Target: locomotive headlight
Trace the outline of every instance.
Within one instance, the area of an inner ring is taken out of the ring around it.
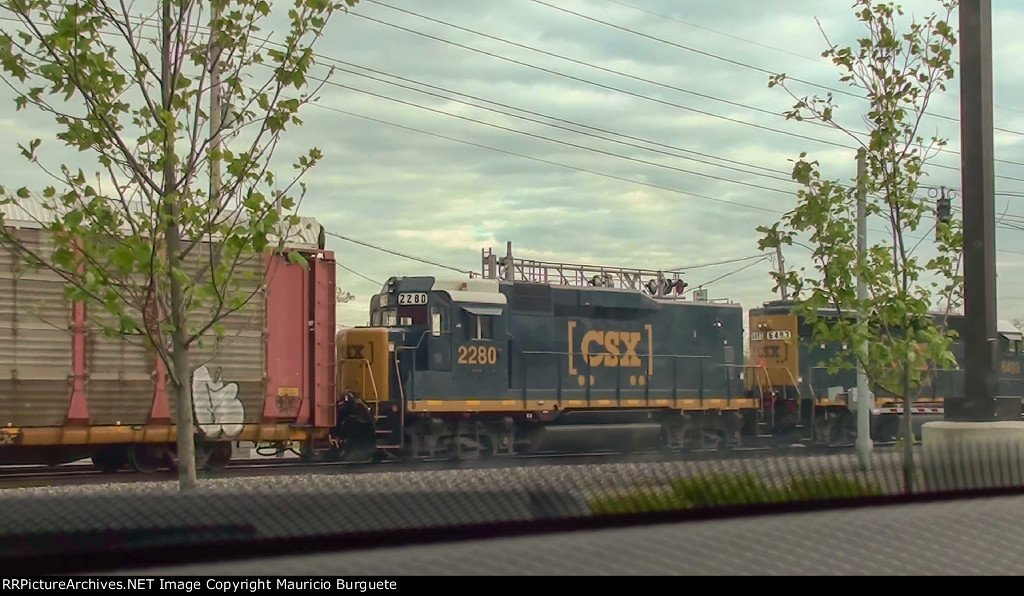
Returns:
[[[713,323],[713,327],[717,328],[721,328],[723,324],[721,320],[720,319],[716,319]]]

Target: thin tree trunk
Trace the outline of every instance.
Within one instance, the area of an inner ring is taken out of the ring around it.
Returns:
[[[173,366],[172,383],[175,390],[177,422],[176,426],[179,487],[182,492],[194,489],[197,485],[190,364],[187,350],[187,322],[183,308],[184,296],[182,285],[175,273],[181,270],[180,210],[175,172],[175,132],[172,127],[165,124],[163,144],[163,179],[162,198],[167,221],[165,240],[170,296],[169,322],[174,328],[171,339],[171,357]],[[172,99],[176,84],[171,66],[176,45],[171,11],[172,5],[171,0],[162,0],[163,31],[162,84],[162,109],[169,113],[172,109]]]
[[[193,406],[190,363],[189,353],[184,349],[186,337],[184,331],[180,325],[172,337],[173,354],[172,359],[175,370],[175,376],[179,381],[174,384],[176,404],[177,453],[180,491],[188,491],[197,487],[197,477],[195,453]],[[171,294],[171,303],[175,302],[175,295],[181,301],[180,286],[176,292],[172,287]]]

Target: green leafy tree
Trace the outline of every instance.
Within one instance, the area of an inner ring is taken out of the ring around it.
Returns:
[[[286,178],[276,175],[273,156],[284,131],[301,123],[297,112],[312,99],[307,77],[314,64],[313,48],[333,14],[356,4],[357,0],[297,0],[272,8],[268,0],[165,0],[145,5],[143,14],[138,4],[100,0],[3,0],[0,4],[7,23],[0,34],[0,63],[5,81],[15,92],[17,109],[38,110],[54,118],[57,140],[81,153],[76,166],[48,157],[38,137],[20,145],[24,156],[44,175],[39,188],[0,189],[0,202],[15,203],[40,195],[47,215],[39,220],[50,242],[44,247],[29,245],[8,226],[0,225],[0,243],[23,256],[29,264],[58,273],[65,283],[67,298],[89,304],[90,322],[109,335],[147,344],[164,363],[176,407],[177,455],[182,491],[196,486],[196,448],[191,376],[195,366],[191,351],[206,336],[224,337],[224,319],[244,307],[260,285],[242,273],[267,250],[278,250],[299,221],[294,213],[306,189],[299,179],[322,158],[318,148],[295,156],[294,169]]]
[[[800,186],[796,207],[773,225],[759,227],[762,251],[802,238],[813,249],[811,271],[804,269],[772,274],[777,286],[784,284],[793,291],[796,312],[812,324],[815,339],[848,345],[829,366],[834,370],[853,355],[863,366],[871,384],[903,398],[905,438],[911,436],[909,405],[936,369],[956,366],[950,346],[954,334],[929,314],[944,307],[946,315],[962,301],[962,277],[959,271],[962,237],[958,221],[936,222],[935,229],[926,231],[926,240],[934,234],[933,257],[920,256],[922,241],[911,236],[924,232],[931,206],[921,185],[926,163],[947,145],[943,138],[923,135],[925,113],[932,99],[954,75],[951,51],[957,40],[948,20],[957,2],[943,0],[940,11],[919,19],[906,17],[898,4],[856,0],[854,10],[867,33],[851,47],[838,47],[825,36],[828,48],[823,54],[841,70],[840,81],[866,95],[870,108],[861,116],[869,128],[865,134],[835,120],[839,111],[831,96],[798,97],[788,86],[785,74],[772,75],[768,87],[782,87],[795,101],[788,119],[823,123],[848,135],[866,161],[865,173],[852,186],[822,177],[818,162],[801,153],[792,170],[792,177]],[[869,244],[862,260],[857,250],[857,187],[866,193],[866,211],[869,221],[885,220],[889,233]],[[904,448],[904,473],[908,490],[912,487],[913,459],[909,439]],[[867,299],[857,299],[857,274],[866,280]],[[826,309],[830,316],[819,316],[819,309]]]

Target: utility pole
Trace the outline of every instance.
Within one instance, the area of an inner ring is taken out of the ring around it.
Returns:
[[[991,14],[991,0],[962,0],[959,5],[960,31],[961,138],[965,314],[965,324],[966,396],[951,401],[944,407],[946,420],[966,422],[1020,419],[1020,400],[997,399],[996,365],[998,361],[997,312],[995,273],[995,225]]]
[[[788,300],[788,288],[785,281],[785,272],[783,254],[782,256],[781,242],[776,242],[776,253],[780,278],[780,290],[783,300]]]
[[[219,0],[211,0],[211,16],[209,50],[210,54],[210,129],[211,133],[210,150],[212,156],[210,164],[210,201],[214,203],[211,221],[223,206],[223,202],[220,195],[221,183],[221,171],[219,154],[221,145],[222,111],[220,68],[219,59],[221,51],[217,37],[217,23],[222,15]]]
[[[944,400],[944,421],[923,424],[922,437],[928,482],[933,490],[974,489],[999,486],[1024,472],[1024,460],[1019,455],[1024,447],[1024,424],[1021,420],[1021,397],[998,396],[997,367],[1001,356],[998,351],[995,251],[994,150],[992,77],[991,0],[959,0],[959,16],[961,155],[963,223],[963,258],[965,323],[963,331],[966,372],[964,396],[948,397]],[[964,450],[970,444],[973,454]]]
[[[873,446],[870,434],[871,411],[873,407],[868,381],[862,362],[867,356],[867,345],[864,340],[856,347],[858,354],[856,380],[856,405],[857,427],[856,449],[864,471],[870,470],[870,457]],[[864,152],[858,151],[856,192],[857,200],[857,261],[858,265],[857,280],[857,299],[859,304],[863,304],[867,297],[866,283],[863,274],[866,257],[866,187],[864,178],[866,174],[866,162]],[[863,322],[863,313],[859,313],[860,322]]]

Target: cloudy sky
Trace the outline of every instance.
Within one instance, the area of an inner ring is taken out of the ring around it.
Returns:
[[[316,105],[304,110],[305,125],[287,135],[290,147],[318,146],[325,154],[322,164],[305,179],[310,189],[301,214],[317,217],[331,233],[462,270],[480,271],[480,249],[502,251],[509,240],[517,257],[656,269],[684,268],[691,289],[705,284],[712,298],[729,298],[751,308],[771,298],[770,261],[745,259],[758,254],[756,226],[774,222],[795,203],[790,160],[803,151],[823,163],[828,176],[852,178],[856,162],[849,138],[823,127],[786,121],[779,115],[793,103],[784,90],[767,88],[769,72],[780,72],[820,85],[844,90],[835,68],[819,56],[825,44],[814,17],[835,43],[850,44],[863,32],[847,1],[675,0],[532,0],[361,0],[350,14],[337,14],[317,49],[320,65],[337,68]],[[994,37],[997,211],[1004,215],[997,234],[1000,318],[1024,318],[1024,284],[1019,263],[1024,255],[1024,109],[1019,65],[1024,59],[1024,5],[1017,0],[993,0]],[[391,275],[463,275],[337,238],[327,239],[341,266],[338,284],[357,298],[339,307],[340,324],[366,324],[368,299]],[[958,81],[931,106],[927,130],[949,138],[951,151],[936,158],[925,183],[959,189],[958,123]],[[0,168],[16,179],[22,167],[13,144],[46,123],[27,120],[6,103],[0,105]],[[839,94],[839,113],[857,126],[866,102]],[[934,0],[907,0],[903,7],[919,15],[940,8]],[[788,266],[806,265],[806,250],[795,246],[784,255]],[[824,93],[820,88],[794,83],[798,94]],[[869,237],[884,233],[883,221],[869,225]],[[913,232],[926,248],[930,231]]]

